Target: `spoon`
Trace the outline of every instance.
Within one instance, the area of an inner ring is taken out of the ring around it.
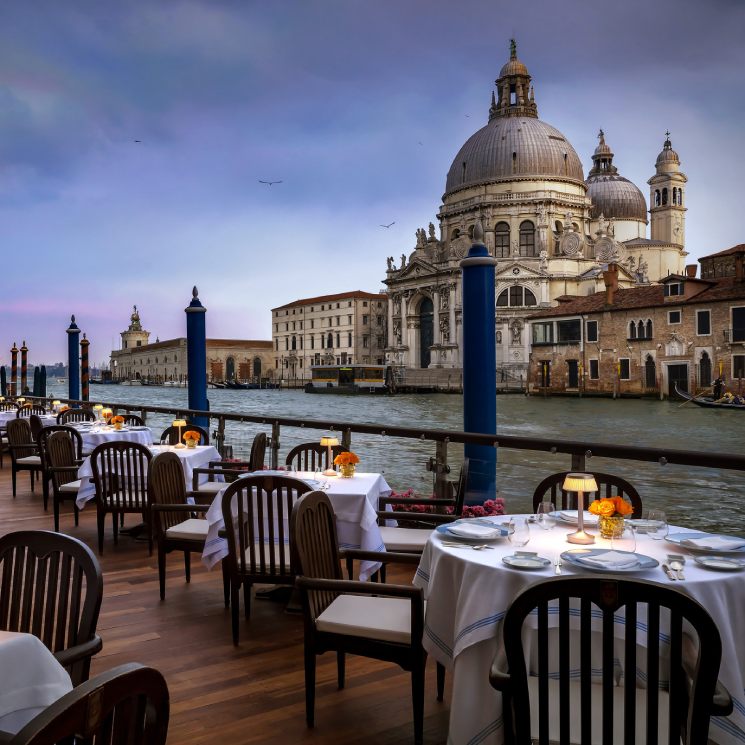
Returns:
[[[673,560],[669,562],[669,567],[677,573],[677,579],[681,581],[685,579],[683,568],[683,563],[677,560]]]

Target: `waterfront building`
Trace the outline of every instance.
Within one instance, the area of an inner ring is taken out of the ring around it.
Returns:
[[[274,354],[275,377],[285,380],[310,380],[312,365],[369,364],[383,364],[385,359],[386,332],[388,307],[386,294],[356,290],[350,292],[300,299],[272,309],[272,339]]]
[[[389,361],[409,368],[462,367],[461,307],[461,261],[471,244],[475,222],[482,221],[488,251],[497,261],[495,269],[497,366],[509,374],[524,375],[530,357],[530,336],[525,331],[526,318],[539,307],[550,307],[561,294],[589,295],[603,288],[602,270],[611,261],[618,266],[618,287],[631,288],[682,272],[685,264],[685,177],[668,133],[649,182],[651,228],[647,238],[648,205],[640,189],[619,173],[611,148],[601,129],[587,179],[576,151],[561,132],[538,118],[537,98],[528,68],[519,60],[513,40],[509,59],[499,72],[488,113],[488,122],[459,149],[447,174],[444,197],[437,216],[439,231],[431,221],[428,229],[417,229],[415,248],[397,260],[389,256],[385,281],[389,296],[389,334],[386,354]]]
[[[111,351],[111,365],[112,377],[116,380],[143,380],[160,383],[169,382],[182,383],[187,380],[187,339],[183,337],[162,341],[149,342],[150,332],[143,328],[135,305],[128,328],[121,333],[121,349]],[[268,340],[207,339],[207,376],[209,381],[259,382],[263,378],[271,378],[274,374],[273,366],[272,343]]]
[[[530,387],[535,390],[617,394],[671,394],[676,383],[681,390],[696,391],[709,388],[716,376],[722,376],[730,388],[741,392],[745,376],[745,245],[741,245],[701,258],[701,278],[697,278],[696,265],[688,265],[684,274],[671,274],[658,283],[624,289],[619,286],[620,267],[612,263],[604,273],[605,291],[582,297],[559,297],[557,306],[536,312],[530,318],[532,346],[529,377]]]

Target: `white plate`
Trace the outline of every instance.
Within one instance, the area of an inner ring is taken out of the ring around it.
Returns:
[[[500,532],[489,538],[473,536],[464,536],[453,533],[448,529],[455,523],[447,523],[436,526],[435,530],[439,535],[441,539],[445,539],[449,541],[460,541],[466,543],[482,543],[494,541],[508,535],[508,530],[500,526],[492,526]]]
[[[556,519],[557,525],[578,525],[578,510],[558,510],[549,514]],[[586,510],[584,512],[584,524],[588,526],[598,526],[598,516],[591,513]]]
[[[606,573],[611,574],[636,572],[654,568],[659,566],[659,562],[653,558],[642,554],[622,551],[616,551],[616,553],[623,554],[628,554],[636,559],[638,563],[632,566],[619,568],[605,567],[598,565],[588,563],[582,560],[583,556],[594,556],[599,554],[608,553],[608,549],[577,549],[566,551],[561,554],[561,559],[566,562],[575,567],[584,569],[593,572]]]
[[[745,569],[745,560],[730,556],[706,555],[696,555],[694,559],[696,563],[706,568],[721,571],[739,571]]]
[[[509,555],[502,557],[502,562],[509,567],[521,570],[539,570],[547,567],[551,565],[551,561],[549,559],[535,555],[527,556]]]
[[[702,538],[711,535],[715,535],[702,532],[689,532],[687,533],[676,533],[670,534],[664,539],[668,542],[692,552],[693,553],[724,555],[745,554],[745,547],[742,547],[734,549],[708,548],[700,546],[689,545],[683,541],[695,538]],[[721,536],[727,538],[730,536]]]

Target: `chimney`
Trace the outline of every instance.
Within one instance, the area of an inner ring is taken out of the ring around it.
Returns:
[[[744,272],[743,263],[745,256],[745,252],[740,252],[735,254],[735,277],[737,281],[743,281],[744,277]]]
[[[691,279],[696,278],[697,270],[697,264],[692,264],[690,265],[686,265],[685,270],[686,277]]]
[[[614,263],[608,264],[608,269],[603,272],[603,276],[606,290],[606,305],[613,305],[616,291],[618,288],[618,266]]]

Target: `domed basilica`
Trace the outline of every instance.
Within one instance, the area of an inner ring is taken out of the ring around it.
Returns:
[[[539,119],[532,78],[518,57],[513,39],[508,62],[501,69],[491,100],[487,125],[473,134],[459,150],[448,172],[443,202],[438,215],[439,239],[433,223],[417,231],[415,250],[398,261],[389,257],[385,281],[389,296],[389,346],[386,350],[388,362],[413,368],[462,367],[461,304],[461,261],[470,247],[476,222],[481,220],[488,249],[498,262],[495,266],[497,366],[508,376],[524,374],[531,349],[525,318],[540,307],[552,306],[560,296],[591,294],[604,288],[602,272],[610,262],[619,265],[619,287],[628,287],[648,283],[684,270],[685,175],[680,171],[680,161],[667,134],[650,180],[650,210],[640,189],[619,173],[602,129],[587,179],[576,151],[559,130]],[[646,238],[650,215],[650,238]]]

